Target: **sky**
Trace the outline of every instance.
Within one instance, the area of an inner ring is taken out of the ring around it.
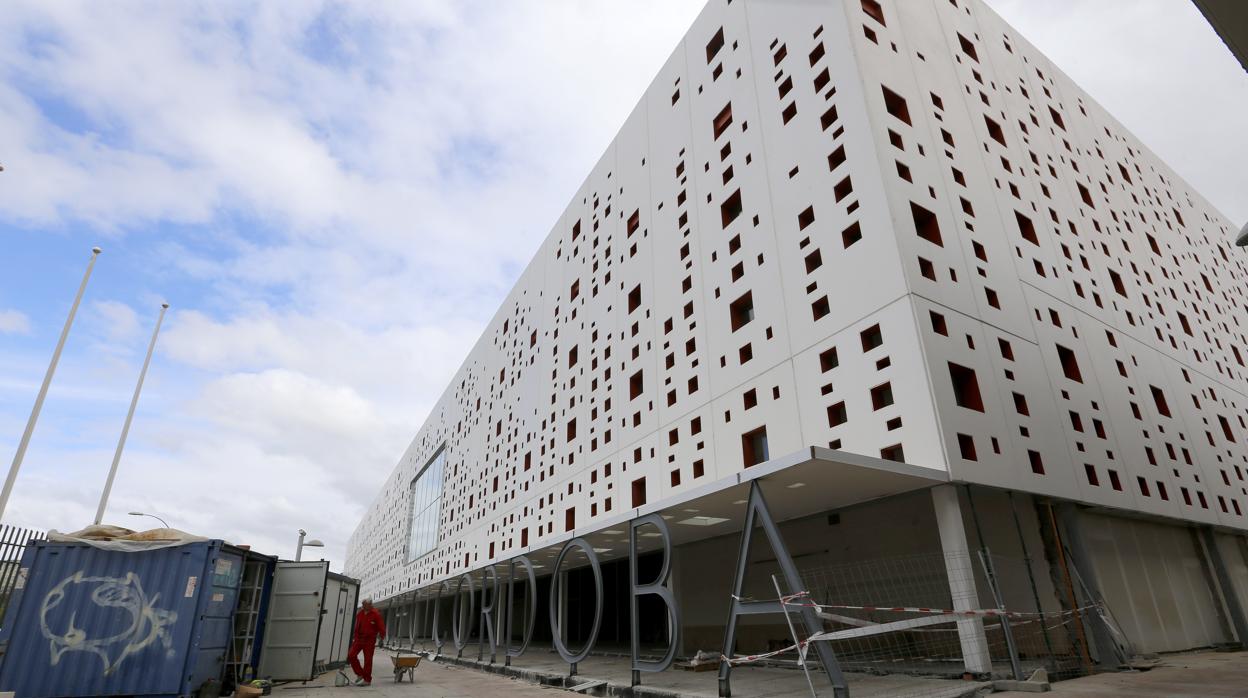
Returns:
[[[514,281],[703,4],[700,0],[614,0],[330,2],[17,2],[0,14],[0,366],[0,466],[13,455],[93,244],[103,248],[3,521],[70,532],[91,522],[160,304],[171,303],[104,522],[146,528],[130,511],[159,514],[175,527],[292,558],[299,527],[327,545],[308,553],[342,563],[347,538]],[[1187,0],[990,0],[990,4],[1236,224],[1248,221],[1248,77]]]

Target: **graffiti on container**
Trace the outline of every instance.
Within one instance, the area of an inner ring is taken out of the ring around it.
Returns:
[[[160,595],[147,596],[136,573],[130,572],[122,577],[87,576],[80,570],[52,588],[44,598],[40,612],[41,632],[50,643],[51,665],[56,666],[67,652],[86,652],[95,654],[102,660],[105,675],[111,674],[128,658],[157,643],[164,647],[167,658],[173,656],[171,629],[178,619],[175,611],[156,608]],[[84,625],[96,627],[80,627],[76,621],[80,616],[91,620]]]

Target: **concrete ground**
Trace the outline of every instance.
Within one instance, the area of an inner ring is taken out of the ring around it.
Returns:
[[[1110,696],[1131,696],[1135,698],[1217,698],[1248,695],[1248,652],[1201,652],[1163,656],[1154,668],[1147,671],[1102,674],[1053,684],[1050,695],[1072,698],[1104,698]],[[558,688],[539,685],[497,674],[439,662],[422,662],[416,673],[416,683],[395,684],[389,657],[379,652],[375,659],[375,683],[370,687],[334,687],[332,672],[306,684],[290,684],[273,689],[275,698],[334,698],[378,696],[388,698],[453,698],[482,696],[535,697],[552,698],[569,694]],[[871,696],[953,696],[973,694],[976,685],[953,681],[937,681],[904,677],[870,677],[850,675],[851,694],[856,698]],[[801,672],[785,669],[744,669],[733,672],[733,694],[741,698],[790,696],[800,698],[810,695]],[[647,685],[670,695],[715,696],[714,673],[694,673],[672,670],[660,676],[642,676]],[[594,658],[582,665],[580,674],[586,679],[605,678],[616,684],[620,678],[627,686],[627,676],[617,677],[609,662]],[[566,672],[566,665],[543,657],[525,664],[527,670]],[[1003,698],[1035,694],[1001,692]]]
[[[452,698],[486,696],[506,696],[510,698],[553,698],[558,694],[571,695],[561,690],[534,685],[527,682],[465,668],[438,663],[423,662],[417,670],[415,683],[394,683],[392,665],[388,657],[379,652],[374,657],[374,683],[368,687],[334,687],[334,672],[323,675],[316,681],[303,684],[290,684],[274,687],[271,698],[414,698]]]
[[[1052,684],[1050,695],[1074,698],[1104,698],[1108,696],[1130,696],[1134,698],[1208,698],[1248,696],[1248,652],[1216,652],[1206,651],[1162,656],[1156,667],[1146,671],[1122,673],[1106,673]],[[992,695],[1023,697],[1023,693],[1005,692]]]

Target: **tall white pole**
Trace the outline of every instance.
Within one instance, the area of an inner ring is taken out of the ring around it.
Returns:
[[[96,525],[100,524],[105,511],[128,434],[154,350],[163,319],[168,308],[168,303],[163,303],[147,352],[146,357],[129,408],[101,498],[94,521]]]
[[[93,247],[92,255],[56,347],[31,414],[6,478],[3,489],[0,493],[0,519],[3,518],[19,470],[23,460],[66,341],[96,260],[101,251],[100,247]]]

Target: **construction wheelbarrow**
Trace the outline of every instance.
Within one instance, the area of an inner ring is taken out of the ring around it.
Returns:
[[[414,672],[421,662],[422,656],[418,654],[402,655],[404,654],[394,654],[392,658],[395,681],[401,683],[406,675],[408,680],[414,683]]]

